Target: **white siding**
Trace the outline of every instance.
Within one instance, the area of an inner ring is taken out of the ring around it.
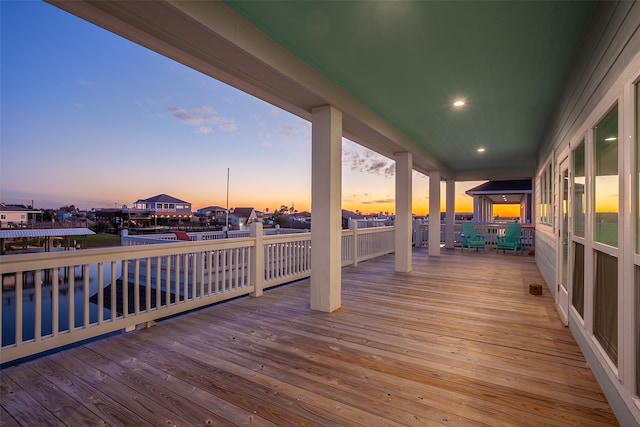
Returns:
[[[556,280],[556,240],[550,226],[543,225],[538,227],[536,231],[536,262],[541,273],[551,294],[556,298],[557,287]]]
[[[605,109],[617,103],[623,115],[632,104],[623,94],[640,69],[640,2],[601,2],[597,4],[579,54],[564,88],[554,116],[550,123],[537,160],[539,174],[547,159],[579,141],[597,123],[598,115],[606,113]],[[634,332],[630,319],[634,319],[634,304],[623,304],[618,306],[621,332],[618,363],[618,367],[612,367],[593,338],[592,307],[593,299],[586,294],[592,291],[591,254],[592,245],[588,237],[585,252],[586,271],[585,280],[585,322],[574,311],[570,310],[569,326],[610,403],[621,425],[628,426],[640,425],[640,407],[637,401],[635,386],[630,379],[635,367],[635,350],[626,343],[635,341]],[[536,188],[536,260],[546,282],[555,296],[557,232],[552,228],[538,223],[540,194]],[[615,251],[624,278],[619,283],[619,295],[629,295],[634,285],[627,278],[634,265],[622,250],[633,236],[632,230],[626,228],[624,240]],[[633,228],[633,221],[625,217],[621,214],[619,228],[628,223]],[[630,173],[628,161],[626,170],[620,169],[620,177]],[[622,200],[621,207],[629,206],[626,200]],[[631,192],[621,192],[622,199]]]

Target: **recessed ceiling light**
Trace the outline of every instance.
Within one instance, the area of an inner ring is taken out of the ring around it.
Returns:
[[[456,107],[460,107],[465,105],[465,101],[463,100],[457,100],[452,104]]]
[[[481,147],[477,149],[478,154],[479,153],[481,153],[485,152],[485,148]]]

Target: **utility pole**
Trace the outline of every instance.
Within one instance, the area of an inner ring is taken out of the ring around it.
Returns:
[[[226,199],[226,220],[225,224],[226,234],[228,234],[224,237],[228,237],[229,217],[229,168],[227,168],[227,178]]]

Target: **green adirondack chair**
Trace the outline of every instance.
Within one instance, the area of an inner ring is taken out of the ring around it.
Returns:
[[[518,223],[511,223],[506,226],[505,235],[497,238],[496,248],[497,248],[496,252],[497,254],[501,248],[506,254],[506,250],[513,250],[514,256],[519,251],[523,252],[523,245],[521,235],[521,225]]]
[[[476,234],[475,228],[473,224],[469,222],[463,222],[462,225],[463,234],[462,237],[462,244],[461,251],[466,247],[470,253],[472,247],[477,249],[483,248],[486,254],[486,243],[485,236]]]

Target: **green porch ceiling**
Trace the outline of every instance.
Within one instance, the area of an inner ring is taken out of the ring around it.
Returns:
[[[228,5],[273,39],[370,109],[456,174],[483,179],[502,171],[511,176],[531,177],[534,171],[536,155],[589,21],[595,3],[580,1],[445,1],[227,1]],[[466,106],[458,109],[451,105],[456,98],[465,98]],[[478,147],[485,147],[487,152],[480,154],[476,151]]]

